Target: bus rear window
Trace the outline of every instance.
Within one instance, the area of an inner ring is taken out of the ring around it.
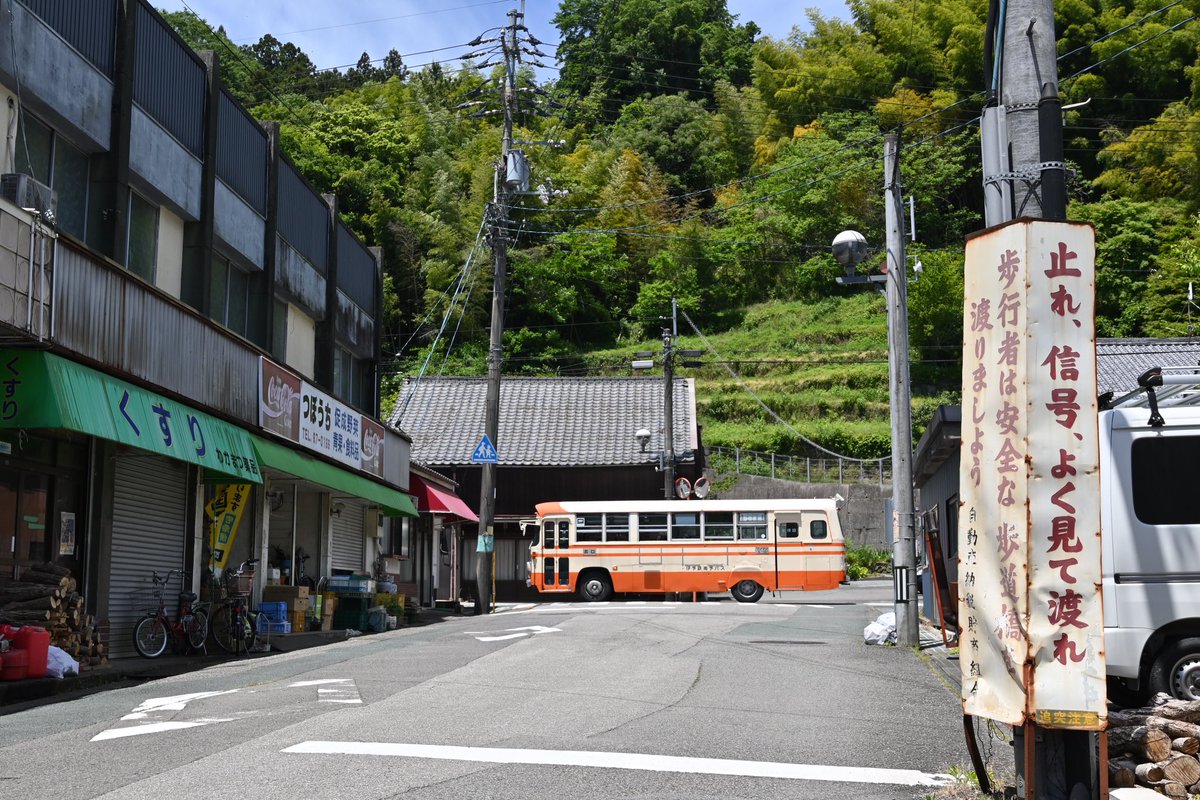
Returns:
[[[668,514],[638,514],[638,533],[639,541],[666,541],[668,528]]]

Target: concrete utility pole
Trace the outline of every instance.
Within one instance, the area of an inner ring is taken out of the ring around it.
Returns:
[[[663,329],[663,356],[665,387],[664,392],[664,440],[663,456],[664,498],[669,500],[674,498],[674,473],[673,408],[674,350],[674,342],[677,332],[676,323],[676,299],[672,297],[672,327]]]
[[[919,613],[917,605],[917,584],[912,473],[911,393],[909,363],[906,260],[903,225],[903,201],[899,164],[899,136],[893,133],[885,136],[884,171],[886,241],[886,293],[889,329],[889,372],[891,383],[891,426],[893,477],[893,557],[897,640],[899,645],[908,647],[919,645]]]
[[[485,424],[485,434],[500,453],[500,443],[498,435],[500,379],[503,356],[504,297],[509,239],[507,233],[510,174],[510,161],[514,155],[520,156],[517,160],[524,166],[523,154],[512,150],[512,136],[516,91],[515,83],[516,65],[520,58],[519,30],[523,29],[523,12],[509,10],[509,24],[500,34],[505,63],[505,73],[502,94],[503,132],[501,156],[496,168],[494,196],[488,240],[494,257],[492,303],[488,360]],[[494,528],[496,497],[496,463],[483,463],[482,468],[476,570],[477,598],[476,614],[489,613],[492,607]]]
[[[988,220],[989,225],[1021,217],[1065,219],[1065,188],[1061,124],[1061,102],[1058,98],[1058,85],[1053,0],[1007,0],[1005,16],[996,23],[1003,28],[996,32],[1001,47],[996,48],[999,70],[998,98],[1002,106],[1011,161],[1013,214],[996,221]],[[1048,199],[1053,206],[1062,205],[1062,211],[1045,208]],[[1046,130],[1044,123],[1055,125],[1056,130]]]

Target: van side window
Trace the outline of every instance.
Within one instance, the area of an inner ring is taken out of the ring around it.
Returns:
[[[1200,504],[1195,501],[1195,471],[1181,466],[1200,464],[1200,436],[1155,436],[1134,439],[1131,450],[1132,478],[1132,496],[1135,515],[1143,523],[1154,525],[1200,524]]]

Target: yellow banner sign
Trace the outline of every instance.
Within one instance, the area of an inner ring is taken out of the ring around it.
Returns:
[[[205,508],[210,521],[210,532],[211,565],[218,571],[224,569],[243,514],[250,500],[251,484],[229,484],[218,487],[215,495]]]

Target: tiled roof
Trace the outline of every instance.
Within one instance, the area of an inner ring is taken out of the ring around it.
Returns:
[[[1151,367],[1184,366],[1195,366],[1200,364],[1200,339],[1190,338],[1127,338],[1123,339],[1097,339],[1097,388],[1100,393],[1111,391],[1118,396],[1138,388],[1137,378]]]
[[[663,445],[664,382],[661,378],[552,378],[504,377],[500,383],[500,414],[497,447],[500,465],[550,466],[555,465],[584,466],[656,464]],[[470,464],[472,454],[485,430],[486,378],[425,378],[415,384],[405,381],[389,423],[412,437],[412,459],[421,464],[452,466]],[[673,389],[674,450],[679,458],[690,461],[698,443],[693,380],[676,378]],[[634,435],[639,428],[649,429],[652,437],[643,452]],[[400,416],[401,407],[411,389],[413,394]]]

